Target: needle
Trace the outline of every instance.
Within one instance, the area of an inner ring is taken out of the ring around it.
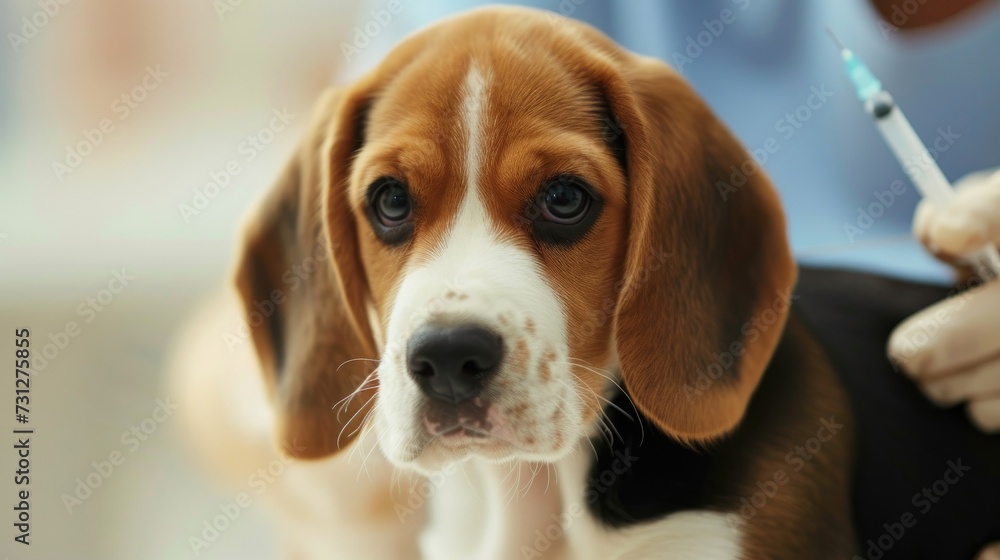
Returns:
[[[873,119],[878,129],[907,174],[923,197],[927,198],[939,209],[947,208],[954,199],[954,190],[949,182],[894,100],[866,65],[850,50],[848,50],[828,26],[827,32],[840,51],[845,69],[858,97],[865,105],[866,110]],[[1000,253],[994,245],[988,244],[979,249],[963,256],[964,260],[973,266],[981,278],[985,280],[1000,276]]]

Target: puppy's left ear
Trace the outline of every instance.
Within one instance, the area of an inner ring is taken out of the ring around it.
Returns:
[[[339,452],[356,437],[372,403],[377,385],[371,377],[377,352],[366,312],[368,290],[356,240],[356,225],[347,203],[347,179],[353,155],[361,141],[360,125],[367,98],[348,89],[332,90],[321,99],[305,137],[275,185],[258,208],[246,228],[234,280],[244,306],[246,319],[275,409],[277,444],[295,458],[321,458]]]
[[[686,442],[708,441],[732,430],[740,421],[780,339],[788,315],[790,292],[797,276],[786,235],[784,216],[775,190],[761,168],[690,87],[670,67],[652,59],[636,58],[607,83],[605,91],[625,134],[630,215],[628,248],[615,320],[615,334],[622,377],[638,408],[666,433]]]

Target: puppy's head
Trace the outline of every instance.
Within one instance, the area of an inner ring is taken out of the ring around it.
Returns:
[[[668,434],[684,441],[704,441],[725,434],[738,423],[778,341],[788,307],[774,305],[791,288],[795,275],[776,193],[759,170],[739,186],[729,183],[734,169],[746,168],[750,157],[683,80],[662,63],[628,53],[583,24],[524,9],[488,9],[450,19],[404,41],[372,74],[323,98],[308,138],[250,227],[237,277],[257,348],[274,395],[284,447],[297,456],[318,457],[336,452],[360,432],[362,418],[392,462],[426,471],[474,455],[496,460],[556,461],[593,432],[613,384],[622,381],[639,409]],[[273,312],[261,317],[262,300],[273,302]]]

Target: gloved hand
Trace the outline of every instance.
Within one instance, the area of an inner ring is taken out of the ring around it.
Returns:
[[[931,306],[908,318],[893,331],[888,344],[889,355],[915,380],[929,399],[944,408],[964,402],[971,422],[986,433],[1000,433],[1000,279],[983,284]],[[937,256],[945,260],[978,248],[986,242],[1000,244],[1000,172],[971,176],[956,185],[957,196],[951,206],[944,210],[936,208],[927,200],[921,201],[914,218],[914,234]]]
[[[985,548],[976,556],[976,560],[1000,560],[1000,543],[993,543]]]

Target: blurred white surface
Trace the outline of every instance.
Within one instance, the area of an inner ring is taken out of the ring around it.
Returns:
[[[339,43],[349,39],[358,6],[352,0],[259,2],[235,0],[63,0],[54,16],[36,16],[48,0],[15,0],[0,8],[0,28],[7,40],[0,54],[0,296],[0,362],[14,361],[14,327],[30,327],[36,357],[47,344],[55,358],[32,364],[32,547],[14,546],[10,514],[0,515],[0,559],[220,559],[275,558],[277,550],[263,510],[249,507],[209,547],[195,554],[190,542],[235,494],[212,484],[194,463],[169,416],[133,452],[122,435],[154,414],[158,400],[171,397],[163,373],[171,343],[182,320],[204,295],[226,282],[239,222],[255,199],[268,189],[297,141],[319,92],[333,82],[345,60]],[[68,513],[65,496],[75,495],[79,484],[116,450],[126,458],[83,502]],[[235,161],[240,169],[214,197],[196,201],[195,195],[223,171]],[[24,18],[44,20],[33,35],[13,46],[7,32],[22,34]],[[5,389],[0,407],[0,427],[13,425],[13,400]],[[15,491],[12,477],[4,473],[0,501],[8,513]],[[107,290],[116,272],[133,277],[117,294]],[[12,458],[7,436],[0,451],[0,469],[7,474]],[[179,205],[208,204],[186,217]],[[69,321],[76,323],[79,334],[63,339]],[[88,152],[77,160],[66,151]]]
[[[3,55],[5,103],[0,141],[0,266],[5,271],[0,298],[45,299],[57,291],[99,280],[112,268],[129,264],[145,279],[144,284],[166,290],[198,286],[225,273],[237,224],[249,205],[270,184],[295,142],[318,92],[329,84],[345,61],[339,45],[350,33],[356,7],[350,0],[321,3],[304,1],[253,3],[233,0],[161,2],[150,0],[70,0],[15,53],[8,45]],[[201,190],[234,159],[241,169],[198,215],[184,218],[178,206],[194,202],[196,189]],[[34,1],[18,0],[0,22],[0,28],[17,30],[41,8]],[[275,110],[294,115],[281,131],[268,131]],[[255,148],[247,139],[258,135]],[[233,4],[229,12],[216,8]]]

